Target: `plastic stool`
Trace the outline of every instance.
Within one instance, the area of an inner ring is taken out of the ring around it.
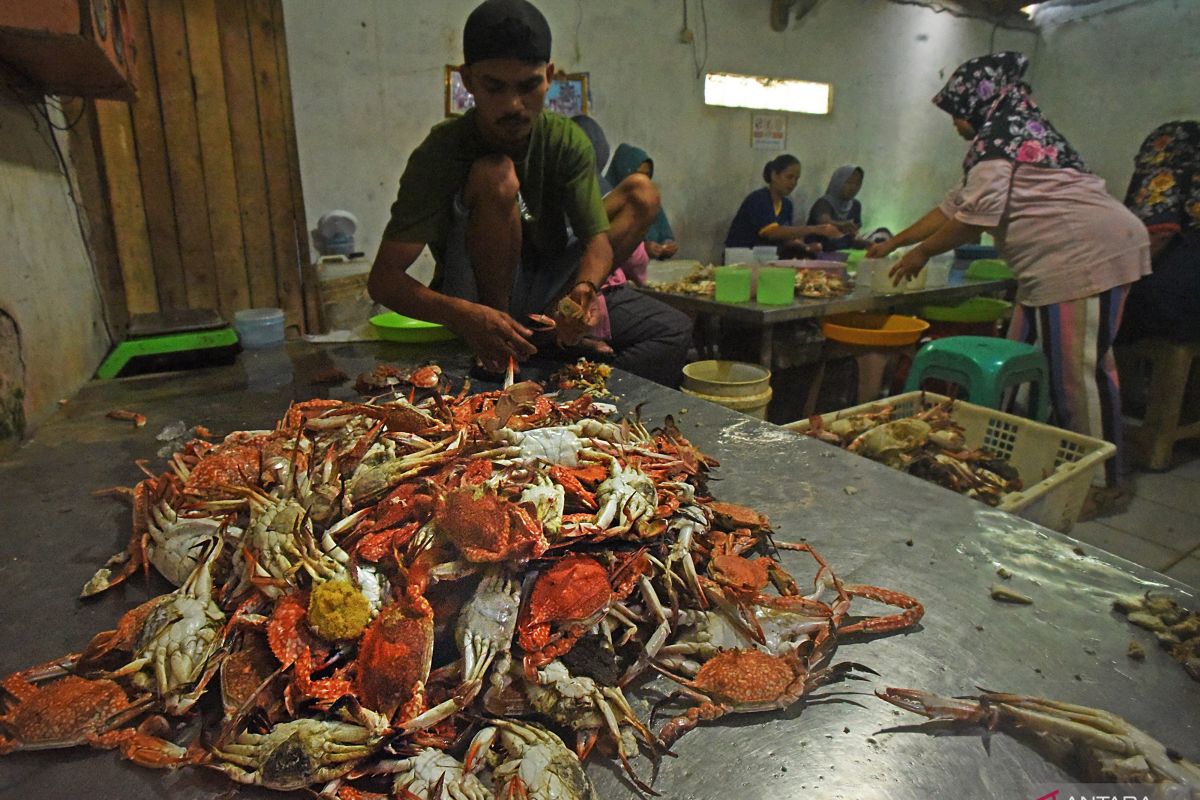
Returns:
[[[1128,387],[1137,371],[1132,368],[1137,361],[1148,361],[1150,365],[1148,396],[1143,424],[1126,428],[1126,438],[1134,461],[1152,470],[1165,470],[1170,467],[1175,443],[1182,439],[1200,437],[1200,419],[1185,424],[1182,419],[1189,376],[1200,361],[1200,343],[1178,343],[1160,339],[1149,339],[1116,348],[1123,389]],[[1192,402],[1193,412],[1200,404]]]
[[[968,401],[1000,411],[1005,390],[1027,382],[1032,384],[1031,407],[1035,408],[1036,420],[1044,422],[1049,418],[1049,376],[1046,358],[1038,347],[1011,340],[989,337],[960,336],[935,340],[927,344],[917,353],[905,387],[906,392],[918,390],[925,379],[934,378],[953,382],[966,391]]]

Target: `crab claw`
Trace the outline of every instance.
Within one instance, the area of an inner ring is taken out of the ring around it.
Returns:
[[[509,389],[514,383],[514,375],[516,368],[515,359],[511,354],[508,359],[508,364],[505,374],[502,388],[505,390]]]
[[[558,325],[552,317],[542,314],[536,313],[532,313],[528,315],[533,327],[535,331],[544,332],[554,331]]]
[[[497,727],[485,727],[474,736],[464,757],[464,772],[475,772],[479,769],[498,734]]]

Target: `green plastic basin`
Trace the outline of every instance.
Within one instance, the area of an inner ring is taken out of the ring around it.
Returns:
[[[1005,280],[1013,278],[1014,274],[1005,260],[997,259],[979,259],[971,262],[965,273],[965,278],[972,280]]]
[[[921,307],[919,314],[921,318],[935,322],[984,323],[997,321],[1007,316],[1012,304],[1000,299],[981,297],[972,297],[955,306],[930,305]]]
[[[385,340],[408,343],[424,343],[446,341],[455,338],[453,332],[439,324],[412,318],[393,312],[389,312],[371,317],[370,322],[381,338]]]

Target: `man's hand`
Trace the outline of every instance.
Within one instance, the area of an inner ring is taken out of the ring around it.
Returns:
[[[493,372],[503,372],[507,367],[510,356],[521,362],[538,351],[529,339],[532,335],[531,331],[518,323],[508,314],[483,305],[473,305],[465,319],[453,328],[459,334],[478,358],[484,369]]]
[[[893,286],[898,286],[902,281],[915,277],[925,266],[929,259],[920,248],[916,247],[906,253],[889,271],[889,275],[893,280]]]
[[[857,233],[859,229],[859,226],[851,220],[842,221],[834,223],[837,228],[845,235],[852,235]]]
[[[844,234],[837,225],[829,223],[813,226],[811,233],[826,238],[839,238]]]
[[[581,281],[571,288],[570,292],[559,302],[553,315],[556,322],[556,341],[560,346],[570,347],[575,345],[588,334],[599,316],[599,309],[595,306],[596,293],[591,284]]]

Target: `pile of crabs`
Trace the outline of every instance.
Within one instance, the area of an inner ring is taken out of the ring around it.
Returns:
[[[147,766],[205,765],[242,782],[283,790],[320,786],[348,798],[389,787],[403,797],[591,797],[581,760],[598,751],[618,757],[639,789],[653,792],[630,763],[637,752],[657,759],[687,730],[725,714],[783,708],[852,668],[831,661],[838,641],[856,634],[906,629],[924,613],[916,599],[880,588],[845,584],[808,545],[772,543],[767,519],[748,508],[712,501],[705,480],[715,461],[694,448],[671,422],[652,432],[636,422],[609,422],[613,409],[584,396],[570,402],[549,396],[532,381],[478,394],[443,394],[437,369],[429,367],[375,402],[310,401],[294,404],[272,430],[233,432],[217,443],[196,439],[133,489],[132,541],[83,590],[92,596],[151,566],[178,588],[136,607],[81,651],[7,678],[8,710],[0,718],[0,752],[81,744],[110,747]],[[674,711],[659,728],[626,697],[626,688],[660,676],[679,684]],[[799,549],[813,565],[814,578],[794,578],[766,551]],[[900,607],[893,616],[851,618],[850,605],[859,596]],[[174,722],[187,716],[202,720],[198,735],[181,742]]]
[[[633,787],[656,794],[634,765],[639,754],[656,763],[687,731],[728,714],[786,708],[822,685],[867,668],[832,658],[840,641],[911,628],[924,613],[918,600],[896,591],[844,583],[811,546],[774,541],[767,519],[749,508],[713,501],[706,483],[717,461],[696,450],[671,421],[652,431],[635,421],[610,422],[613,409],[585,395],[569,402],[528,381],[477,395],[445,393],[436,366],[407,375],[393,369],[359,384],[390,387],[386,397],[367,402],[315,400],[293,404],[274,428],[193,440],[133,489],[133,532],[129,544],[83,588],[89,597],[151,567],[177,587],[134,608],[80,651],[5,678],[0,753],[81,745],[119,749],[124,757],[147,767],[201,766],[241,782],[279,790],[311,789],[342,798],[595,798],[583,761],[600,753],[620,760]],[[890,688],[879,696],[922,714],[1028,727],[1027,698],[997,695],[970,702]],[[791,576],[776,557],[780,549],[798,551],[788,562],[812,564],[810,576]],[[895,607],[889,616],[851,614],[859,599]],[[641,691],[662,684],[678,687],[651,711]],[[1075,710],[1066,710],[1061,728],[1079,730]]]
[[[1022,490],[1023,483],[1016,469],[1006,460],[982,450],[966,448],[963,428],[955,423],[952,416],[953,400],[947,399],[907,417],[896,419],[894,407],[884,404],[870,411],[837,418],[828,424],[819,414],[811,417],[805,434],[837,446],[994,506],[998,505],[1007,494]]]

